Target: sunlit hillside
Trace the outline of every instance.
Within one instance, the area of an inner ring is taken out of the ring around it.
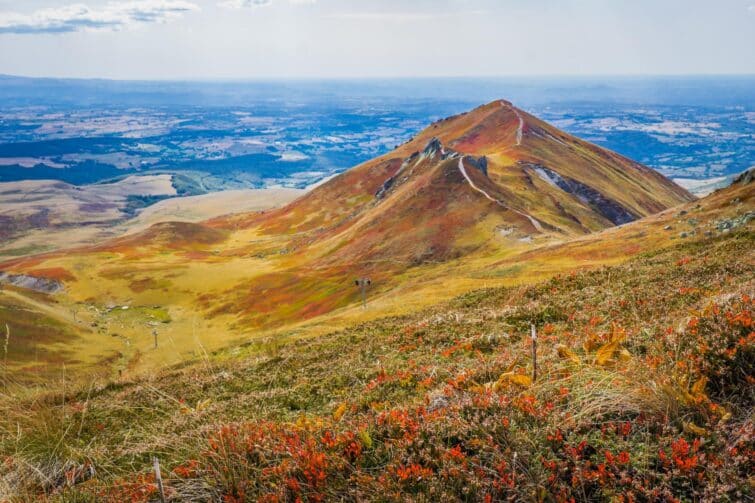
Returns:
[[[388,314],[404,313],[479,287],[529,283],[572,269],[619,262],[651,246],[669,246],[678,233],[665,231],[622,239],[626,230],[617,231],[617,244],[591,244],[594,233],[642,218],[693,199],[687,192],[654,171],[621,156],[568,135],[504,101],[497,101],[433,124],[398,149],[343,173],[279,210],[249,212],[198,223],[161,222],[140,232],[90,246],[22,258],[0,264],[6,275],[4,321],[20,320],[10,331],[24,331],[24,326],[45,323],[50,329],[31,334],[35,343],[12,346],[11,374],[20,382],[43,381],[52,376],[85,377],[89,375],[128,376],[191,359],[232,344],[318,334]],[[356,278],[370,278],[367,309],[362,309]]]
[[[157,372],[92,379],[85,384],[41,388],[33,396],[11,376],[4,389],[0,425],[0,494],[16,495],[18,501],[155,501],[160,495],[152,457],[160,460],[162,492],[169,501],[747,501],[753,498],[755,341],[753,331],[755,185],[750,171],[729,188],[636,222],[572,239],[516,247],[496,258],[479,256],[444,264],[442,269],[425,268],[427,282],[412,292],[396,287],[395,302],[404,304],[403,314],[368,321],[347,310],[333,312],[331,328],[320,323],[321,337],[301,338],[299,328],[281,333],[281,337],[249,340]],[[170,258],[194,252],[184,240],[216,246],[231,230],[172,226],[151,229],[153,246]],[[444,288],[449,296],[460,289],[471,290],[441,304],[423,298]],[[124,239],[121,263],[146,260]],[[388,299],[377,297],[369,309],[400,309]],[[2,300],[31,301],[9,286]],[[208,339],[214,332],[207,326],[194,328],[193,337]],[[139,314],[157,321],[163,315],[157,310]],[[134,307],[110,316],[124,321]],[[421,285],[406,272],[406,284]],[[39,308],[50,301],[42,295]]]

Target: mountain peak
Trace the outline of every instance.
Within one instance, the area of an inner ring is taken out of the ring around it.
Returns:
[[[322,260],[326,264],[352,263],[356,260],[387,260],[412,263],[456,257],[484,246],[511,246],[522,240],[557,238],[582,235],[623,224],[690,200],[693,196],[652,169],[570,135],[521,110],[507,100],[498,100],[434,123],[397,149],[345,172],[286,207],[261,216],[233,217],[232,225],[259,226],[260,233],[311,233],[302,249],[318,242]]]

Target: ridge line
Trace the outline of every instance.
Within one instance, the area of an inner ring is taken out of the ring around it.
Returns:
[[[518,120],[518,127],[516,133],[516,141],[515,146],[521,146],[523,138],[523,134],[524,120],[521,114],[516,107],[512,104],[501,99],[501,105],[504,107],[508,107],[516,116]]]

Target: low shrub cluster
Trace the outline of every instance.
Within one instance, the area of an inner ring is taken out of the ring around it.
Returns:
[[[146,468],[153,453],[160,452],[165,464],[166,497],[173,501],[278,502],[319,501],[746,501],[754,499],[755,429],[753,409],[755,346],[751,265],[753,236],[744,232],[701,245],[694,242],[617,266],[559,276],[534,286],[473,292],[442,306],[408,316],[388,318],[319,338],[282,345],[273,356],[256,354],[244,359],[225,360],[219,354],[202,373],[187,368],[153,379],[79,396],[65,407],[72,425],[54,431],[77,431],[75,441],[51,439],[47,444],[97,468],[97,477],[30,493],[64,501],[155,501],[157,484]],[[141,428],[166,427],[151,446],[128,441],[149,406],[156,412]],[[538,375],[534,380],[528,319],[538,328]],[[31,445],[32,435],[13,438],[14,445]],[[19,462],[20,454],[7,454],[7,466]]]

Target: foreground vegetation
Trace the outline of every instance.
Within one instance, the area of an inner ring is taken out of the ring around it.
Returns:
[[[2,405],[0,412],[0,494],[19,501],[149,501],[158,498],[151,457],[160,458],[167,498],[176,501],[468,500],[744,501],[753,498],[755,439],[753,420],[755,348],[753,327],[755,236],[748,229],[690,242],[639,257],[623,265],[562,275],[533,286],[481,290],[409,316],[386,318],[313,339],[277,343],[271,340],[208,355],[202,360],[149,377],[92,385],[75,391],[51,393]],[[530,325],[538,327],[538,376],[533,382]]]

